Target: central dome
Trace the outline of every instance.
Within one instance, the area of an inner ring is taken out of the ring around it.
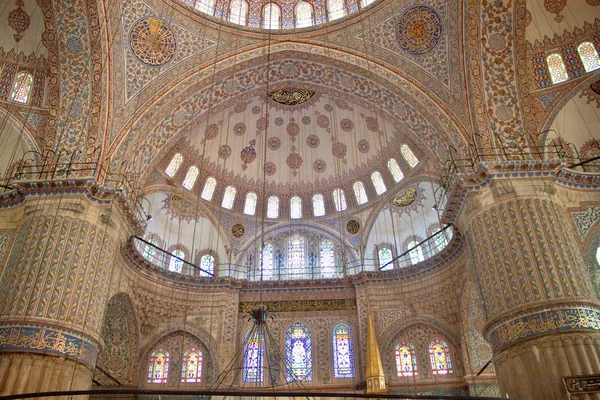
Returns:
[[[305,28],[339,19],[356,12],[372,3],[375,0],[276,0],[272,1],[258,0],[229,0],[225,1],[207,0],[175,0],[192,7],[199,12],[227,21],[233,24],[254,28],[260,28],[273,30]]]

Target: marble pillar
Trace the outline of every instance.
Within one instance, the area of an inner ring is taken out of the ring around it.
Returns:
[[[118,206],[110,202],[99,202],[82,195],[57,198],[57,196],[28,198],[24,205],[23,218],[18,227],[12,248],[0,281],[0,395],[46,391],[89,389],[97,355],[103,344],[100,334],[115,255],[128,230],[116,223],[121,219]]]
[[[600,308],[592,289],[567,211],[561,204],[560,193],[552,179],[494,179],[486,186],[468,193],[457,225],[467,238],[475,268],[475,273],[484,301],[487,320],[484,334],[493,347],[497,378],[502,395],[517,398],[547,400],[568,398],[562,380],[564,376],[600,374]],[[586,398],[600,399],[600,393]]]

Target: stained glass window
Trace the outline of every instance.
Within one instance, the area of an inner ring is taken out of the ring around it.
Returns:
[[[182,269],[184,263],[183,260],[185,257],[184,251],[178,249],[172,252],[172,256],[170,258],[169,267],[169,271],[180,273],[181,273]]]
[[[420,262],[424,261],[424,258],[422,250],[420,246],[417,246],[419,242],[412,240],[414,241],[409,242],[407,246],[408,249],[414,248],[408,254],[410,258],[412,266],[413,265],[417,264]]]
[[[217,182],[215,178],[211,177],[209,177],[206,181],[202,192],[201,197],[202,198],[207,201],[211,201],[216,187]]]
[[[263,382],[264,378],[264,356],[265,352],[264,333],[259,329],[255,329],[257,330],[246,332],[246,340],[244,344],[243,382]]]
[[[371,176],[372,182],[375,188],[377,194],[380,195],[386,192],[387,190],[386,186],[381,175],[379,171],[374,171]]]
[[[278,218],[279,214],[279,198],[276,196],[272,196],[268,198],[267,211],[267,218],[275,219]]]
[[[332,242],[328,240],[322,240],[320,244],[320,249],[319,254],[321,274],[322,278],[331,278],[335,276],[335,262],[334,247]]]
[[[263,9],[263,28],[268,29],[280,29],[281,22],[280,21],[281,15],[281,11],[279,7],[272,3],[268,3],[270,4],[265,5]]]
[[[311,331],[307,326],[297,322],[288,328],[286,332],[285,344],[286,354],[286,382],[297,381],[312,382],[312,342]]]
[[[236,194],[236,189],[232,186],[227,186],[225,190],[224,196],[222,202],[222,207],[231,210],[233,207]]]
[[[408,145],[404,144],[405,145],[402,145],[400,150],[402,155],[411,168],[413,168],[419,163],[418,159],[412,151]]]
[[[354,352],[353,343],[350,327],[344,323],[338,323],[333,328],[332,342],[333,350],[333,356],[334,378],[338,379],[355,378]]]
[[[199,173],[199,169],[197,167],[193,166],[189,168],[187,173],[183,182],[183,186],[190,191],[193,187],[195,183]]]
[[[233,0],[230,4],[229,22],[234,23],[240,25],[246,25],[246,21],[248,12],[248,4],[243,0]]]
[[[173,177],[176,173],[183,161],[183,157],[180,153],[176,153],[171,160],[168,166],[165,171],[166,173],[169,177]]]
[[[293,219],[298,219],[302,218],[302,201],[300,197],[296,196],[295,196],[291,198],[290,203],[290,217]]]
[[[151,353],[149,361],[147,380],[147,383],[156,384],[163,384],[167,383],[168,376],[169,360],[169,355],[168,351],[162,348],[158,348]]]
[[[392,158],[388,160],[388,168],[390,171],[396,183],[400,182],[404,177],[403,173],[400,168],[397,161],[393,158]]]
[[[546,59],[551,79],[553,84],[560,83],[569,80],[568,75],[561,55],[557,53],[554,53],[549,55]]]
[[[146,244],[144,252],[144,258],[147,260],[152,262],[155,256],[156,252],[156,248],[155,246],[157,245],[156,240],[152,239],[148,241],[151,244]]]
[[[10,97],[10,100],[20,103],[27,103],[29,99],[33,86],[33,77],[30,73],[26,72],[21,72],[16,75]]]
[[[430,358],[431,362],[432,370],[433,375],[440,375],[453,374],[451,361],[449,348],[446,342],[438,338],[436,338],[430,342],[429,347]]]
[[[256,211],[257,199],[257,194],[253,192],[249,192],[246,196],[245,204],[244,209],[244,214],[249,215],[254,215]]]
[[[273,278],[273,269],[274,265],[273,260],[274,262],[273,253],[273,246],[268,243],[263,247],[262,254],[262,279],[269,280]]]
[[[355,196],[357,201],[357,204],[360,205],[364,204],[369,201],[368,200],[364,185],[362,182],[359,181],[354,183],[353,187]]]
[[[305,270],[305,239],[301,236],[295,235],[289,238],[288,247],[288,270],[291,278],[303,278]]]
[[[340,188],[336,188],[333,192],[333,198],[336,211],[341,212],[341,211],[345,211],[347,208],[346,200],[344,191]]]
[[[578,47],[578,52],[585,69],[587,73],[594,70],[600,68],[600,58],[592,42],[582,42]]]
[[[395,350],[396,366],[397,372],[397,376],[402,377],[407,377],[414,376],[418,375],[417,368],[416,353],[413,345],[406,341],[402,341],[396,345]]]
[[[215,0],[196,0],[195,7],[198,10],[204,13],[211,15],[215,14],[214,13]]]
[[[200,276],[213,276],[214,272],[215,262],[215,260],[213,256],[209,254],[206,254],[201,257],[200,266],[201,270],[200,272]]]
[[[312,8],[310,4],[301,0],[296,7],[296,28],[308,27],[313,25]]]
[[[327,0],[327,4],[328,20],[331,21],[344,17],[346,14],[344,0]]]
[[[390,270],[394,268],[394,266],[392,262],[393,258],[392,251],[389,247],[383,247],[379,249],[378,253],[379,263],[379,267],[383,270]]]
[[[203,356],[201,351],[194,347],[192,347],[184,352],[182,362],[181,383],[200,383],[202,376],[202,370]]]
[[[325,216],[325,210],[324,199],[323,195],[319,194],[315,194],[312,199],[313,205],[313,213],[315,217]]]

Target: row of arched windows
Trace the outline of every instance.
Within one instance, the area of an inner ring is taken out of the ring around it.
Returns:
[[[275,219],[279,218],[280,208],[280,198],[274,195],[267,198],[267,207],[266,218]],[[244,214],[251,216],[255,215],[259,196],[254,192],[248,192],[246,196],[243,210]],[[344,190],[340,188],[335,188],[332,194],[332,198],[336,212],[346,211],[347,205]],[[363,205],[369,201],[365,186],[362,181],[357,181],[352,185],[357,205]],[[325,215],[325,197],[321,194],[314,194],[312,200],[313,217],[320,217]],[[302,199],[298,196],[293,196],[290,200],[290,219],[301,219],[303,215]],[[233,208],[237,191],[232,185],[226,187],[222,201],[221,206],[229,211]],[[396,183],[400,182],[405,177],[396,158],[390,158],[387,164],[389,172]],[[201,198],[207,201],[211,201],[215,192],[217,181],[214,177],[208,177],[201,193]],[[187,190],[192,190],[199,175],[199,168],[192,165],[188,170],[182,184]],[[377,195],[381,195],[387,191],[383,176],[379,171],[374,171],[371,175],[371,181]],[[165,171],[170,178],[174,177],[183,162],[183,156],[179,152],[173,156]],[[400,150],[402,156],[411,168],[415,168],[419,161],[408,145],[404,144]]]
[[[561,54],[557,52],[547,55],[546,61],[552,84],[556,84],[567,81],[569,79],[569,75]],[[581,42],[577,48],[577,52],[586,72],[590,72],[600,68],[600,58],[596,49],[592,42]]]
[[[381,270],[392,270],[397,266],[402,267],[410,265],[415,265],[425,260],[423,248],[430,249],[429,254],[435,254],[442,250],[448,243],[448,239],[445,232],[439,233],[441,228],[437,227],[432,229],[430,235],[435,235],[425,243],[420,243],[415,239],[408,241],[405,245],[403,250],[408,251],[407,256],[400,260],[394,260],[395,256],[392,247],[389,245],[385,244],[377,246],[377,254],[378,268]]]
[[[184,262],[188,255],[182,249],[174,249],[168,259],[168,265],[163,265],[168,271],[190,275],[196,275],[208,277],[213,276],[215,271],[215,257],[208,253],[201,256],[199,265],[201,270],[195,271]],[[161,265],[161,260],[158,259],[159,257],[157,248],[158,246],[156,239],[150,239],[145,247],[143,255],[145,259],[154,264]]]
[[[229,8],[227,16],[222,12],[215,12],[216,0],[185,0],[186,3],[194,5],[195,9],[207,14],[219,17],[226,17],[229,22],[242,26],[261,27],[265,29],[288,29],[308,27],[341,18],[351,13],[358,11],[359,7],[356,2],[347,2],[343,0],[330,0],[316,2],[314,5],[306,1],[299,1],[293,8],[293,13],[282,14],[281,6],[271,1],[262,7],[262,11],[258,12],[261,7],[259,3],[251,2],[251,8],[246,0],[232,0],[229,4]],[[373,2],[373,0],[360,0],[360,8],[364,8]],[[260,14],[260,21],[256,17]]]
[[[297,322],[287,328],[285,335],[285,378],[287,382],[299,381],[308,382],[313,381],[313,339],[311,330],[307,325]],[[334,325],[331,332],[332,363],[335,379],[350,379],[356,376],[354,341],[353,332],[348,324],[342,322]],[[248,383],[264,382],[264,371],[266,365],[264,332],[254,328],[245,334],[242,371],[242,381]],[[409,341],[401,340],[395,346],[396,373],[398,377],[409,377],[418,376],[419,369],[415,347]],[[428,347],[432,375],[443,375],[452,374],[453,370],[449,346],[443,339],[436,337],[430,341]],[[183,353],[180,383],[202,383],[203,353],[196,347],[189,347]],[[160,347],[151,352],[148,364],[147,384],[163,384],[168,382],[170,357],[168,350]]]

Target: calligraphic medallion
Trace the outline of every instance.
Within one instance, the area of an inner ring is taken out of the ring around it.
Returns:
[[[405,207],[410,205],[416,200],[417,196],[417,190],[415,186],[410,186],[405,189],[404,195],[399,196],[395,196],[388,201],[392,205],[399,207]]]
[[[436,47],[442,36],[442,28],[441,19],[437,12],[432,8],[427,6],[418,6],[407,9],[399,18],[397,25],[396,34],[397,40],[402,50],[411,55],[422,55],[427,53]]]
[[[166,64],[173,58],[176,48],[176,42],[174,34],[170,27],[163,21],[157,18],[148,17],[141,19],[135,23],[130,32],[129,38],[132,51],[135,56],[143,63],[151,66],[160,66]]]
[[[232,234],[235,238],[239,238],[243,236],[245,233],[245,229],[243,225],[238,223],[239,224],[234,224],[232,227]]]
[[[272,100],[280,104],[289,106],[296,105],[304,103],[309,100],[314,96],[315,92],[313,91],[301,89],[282,89],[275,91],[268,94],[268,97]]]
[[[346,227],[347,231],[351,234],[355,234],[359,232],[360,228],[360,223],[356,220],[351,220],[347,222]]]

